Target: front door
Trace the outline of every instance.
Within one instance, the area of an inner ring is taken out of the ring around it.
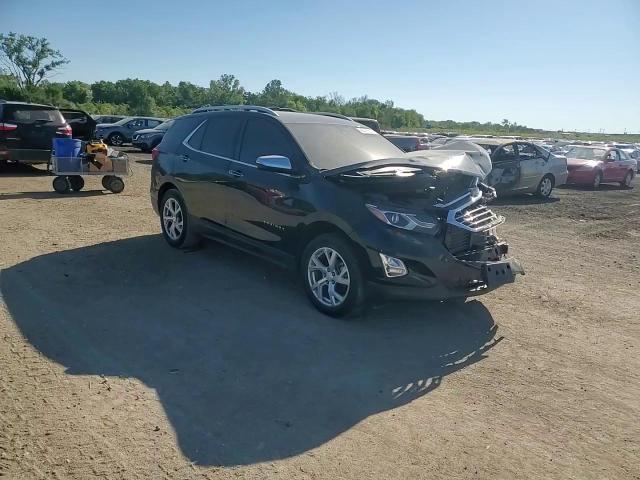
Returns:
[[[96,122],[91,116],[82,110],[66,109],[60,109],[60,111],[72,129],[72,137],[76,139],[87,141],[92,139],[95,131]]]
[[[546,161],[535,147],[529,143],[518,143],[517,147],[520,164],[520,184],[517,189],[531,191],[537,188],[546,170]]]
[[[614,149],[608,151],[605,157],[605,162],[603,168],[603,181],[607,182],[622,181],[621,168],[621,159],[618,151]]]
[[[228,198],[229,206],[227,217],[227,224],[229,228],[251,240],[259,242],[266,248],[286,249],[290,234],[307,210],[296,198],[295,192],[300,188],[300,180],[296,175],[267,171],[258,168],[256,161],[258,157],[266,155],[281,155],[289,158],[295,170],[299,170],[302,160],[302,154],[291,138],[290,134],[278,123],[268,118],[253,117],[247,120],[238,161],[231,162],[230,171],[233,177],[231,193]]]
[[[492,162],[492,170],[489,176],[489,183],[499,192],[506,192],[516,190],[519,184],[520,175],[519,168],[519,164],[516,150],[514,144],[509,144],[498,147],[491,156]]]

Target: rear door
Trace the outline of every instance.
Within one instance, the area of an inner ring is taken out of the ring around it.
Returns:
[[[93,135],[95,131],[96,122],[91,116],[82,110],[66,109],[60,109],[60,111],[69,125],[71,126],[73,138],[79,139],[87,141],[93,138]]]
[[[45,161],[49,159],[53,141],[59,129],[65,125],[65,121],[59,110],[53,107],[24,104],[3,104],[3,128],[4,140],[9,153],[9,158],[18,161]]]
[[[517,146],[520,172],[520,180],[518,188],[523,190],[532,191],[537,187],[547,170],[547,163],[535,146],[529,143],[519,142],[515,145]]]
[[[224,225],[228,198],[230,160],[237,157],[238,145],[244,119],[237,115],[230,115],[219,113],[207,117],[192,134],[185,139],[182,152],[175,163],[175,176],[181,183],[181,187],[191,214],[209,223],[211,227]]]
[[[130,141],[132,137],[134,132],[147,128],[147,124],[145,119],[141,118],[135,118],[128,122],[121,130],[127,141]]]

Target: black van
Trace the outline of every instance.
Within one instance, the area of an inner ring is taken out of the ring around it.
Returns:
[[[91,139],[95,130],[95,121],[87,113],[80,110],[66,109],[59,109],[53,106],[13,101],[0,100],[0,165],[9,162],[7,161],[33,164],[38,163],[45,163],[49,161],[51,154],[52,139],[56,137],[72,137],[84,140]]]

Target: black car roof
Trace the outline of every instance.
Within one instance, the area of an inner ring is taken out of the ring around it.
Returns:
[[[4,104],[17,105],[26,105],[40,107],[44,107],[53,109],[57,109],[58,108],[51,105],[39,104],[27,102],[8,100],[6,100],[0,99],[0,103]]]

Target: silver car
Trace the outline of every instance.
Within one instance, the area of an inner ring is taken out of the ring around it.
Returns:
[[[525,194],[532,193],[544,198],[549,197],[554,187],[566,183],[568,174],[566,157],[552,153],[544,148],[527,141],[520,140],[493,138],[472,138],[468,140],[486,149],[490,153],[492,164],[492,170],[487,179],[487,183],[496,189],[497,193],[508,194],[520,193]]]

